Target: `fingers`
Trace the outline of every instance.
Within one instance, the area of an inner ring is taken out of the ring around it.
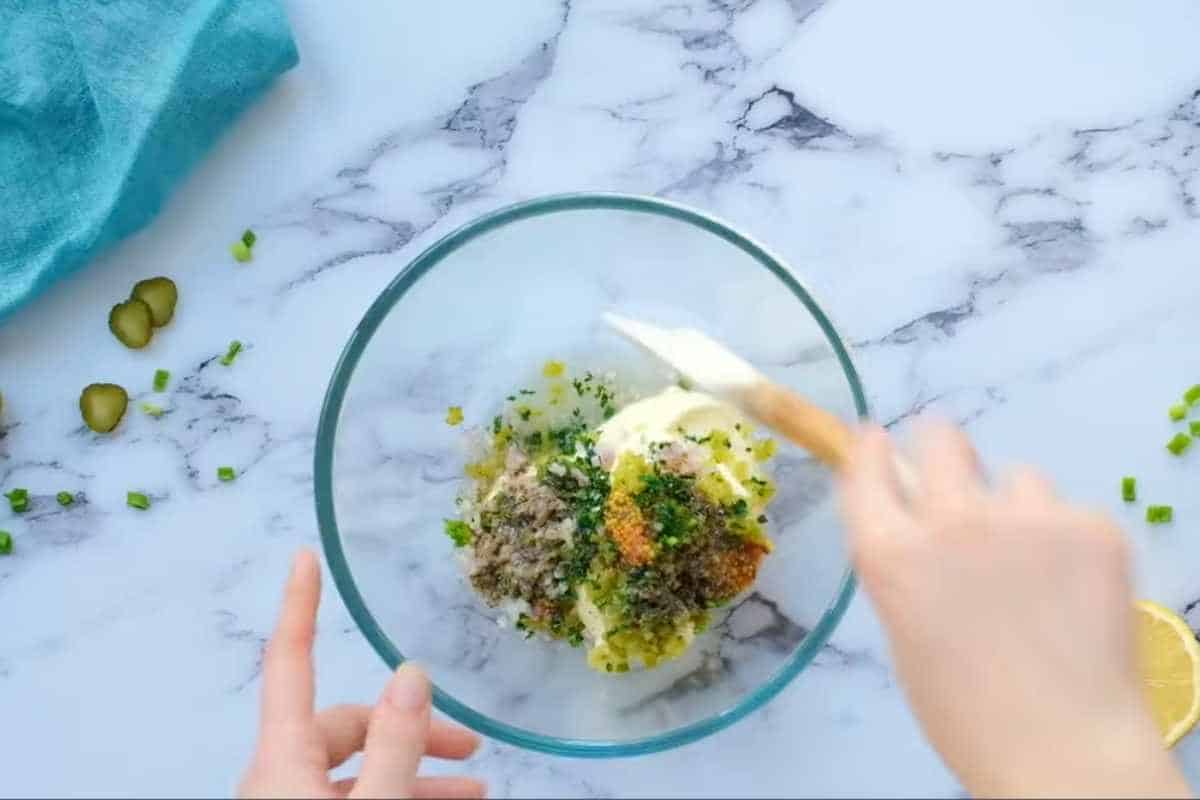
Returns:
[[[316,722],[326,745],[330,769],[339,766],[355,753],[363,749],[373,708],[365,705],[339,705],[320,711],[316,717]],[[471,756],[480,745],[480,736],[462,726],[443,720],[435,719],[431,721],[425,755],[438,758],[460,760]]]
[[[262,700],[262,721],[264,729],[284,727],[307,722],[313,716],[314,688],[312,653],[316,616],[320,595],[320,570],[316,557],[311,551],[302,550],[294,559],[285,590],[279,621],[266,650],[263,667],[264,681]]]
[[[1002,492],[1011,502],[1038,507],[1044,507],[1052,503],[1057,499],[1052,485],[1042,474],[1030,468],[1022,467],[1010,472],[1005,480]]]
[[[918,457],[921,490],[918,503],[924,509],[932,510],[955,509],[979,494],[983,488],[977,455],[968,438],[958,429],[948,424],[929,424],[919,438]]]
[[[368,724],[372,710],[370,706],[345,704],[331,707],[320,711],[316,717],[316,723],[325,743],[328,760],[328,768],[337,767],[363,748],[368,730]]]
[[[425,751],[430,731],[430,685],[424,673],[414,665],[404,664],[397,670],[372,713],[366,738],[363,767],[351,797],[393,797],[412,796],[420,760]]]
[[[844,510],[854,537],[888,534],[906,523],[909,518],[897,481],[894,468],[895,454],[888,435],[882,428],[872,426],[863,429],[856,440],[844,476],[842,486]]]
[[[460,776],[441,776],[437,777],[422,777],[416,779],[413,791],[413,797],[420,798],[429,798],[433,800],[460,798],[484,798],[486,794],[486,784],[476,779]]]

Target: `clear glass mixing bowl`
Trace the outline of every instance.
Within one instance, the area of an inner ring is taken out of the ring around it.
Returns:
[[[448,406],[463,406],[468,425],[489,422],[508,395],[552,357],[578,368],[617,364],[649,371],[658,367],[601,323],[601,311],[612,310],[659,323],[695,325],[731,346],[767,373],[849,420],[867,414],[863,391],[845,345],[816,301],[779,259],[723,222],[680,205],[646,197],[592,194],[549,197],[515,205],[475,220],[437,242],[408,265],[375,301],[353,333],[332,376],[319,423],[315,461],[315,500],[324,550],[340,593],[365,637],[390,667],[411,658],[425,666],[434,680],[436,708],[482,733],[531,749],[573,756],[631,756],[678,746],[720,730],[767,702],[803,669],[826,642],[852,597],[854,586],[827,470],[790,445],[781,447],[773,471],[780,491],[769,510],[776,549],[764,562],[752,594],[727,608],[684,657],[653,670],[615,675],[590,671],[582,651],[561,643],[526,641],[478,600],[461,574],[442,520],[452,516],[466,458],[463,428],[445,424]]]

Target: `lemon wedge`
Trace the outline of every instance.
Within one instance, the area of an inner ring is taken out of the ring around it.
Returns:
[[[1154,718],[1162,734],[1165,746],[1170,747],[1191,730],[1200,718],[1200,643],[1187,623],[1173,611],[1155,602],[1140,599],[1136,604],[1138,615],[1137,641],[1141,673]]]

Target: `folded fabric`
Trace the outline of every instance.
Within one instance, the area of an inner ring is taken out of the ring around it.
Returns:
[[[285,17],[276,0],[0,0],[0,320],[62,276],[87,263],[104,247],[144,226],[157,214],[167,196],[233,119],[259,96],[277,75],[297,64],[298,55]]]

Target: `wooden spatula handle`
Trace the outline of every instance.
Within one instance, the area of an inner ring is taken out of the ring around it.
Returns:
[[[806,450],[839,473],[849,458],[853,435],[845,422],[799,395],[772,383],[764,382],[756,385],[740,398],[741,404],[750,415]]]

